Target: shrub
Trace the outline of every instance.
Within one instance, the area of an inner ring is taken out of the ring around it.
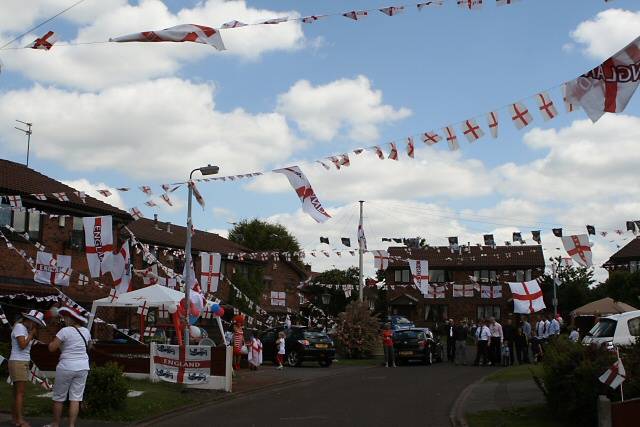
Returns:
[[[371,314],[367,303],[355,301],[347,306],[345,311],[339,315],[337,323],[336,342],[336,346],[340,354],[346,358],[356,358],[371,357],[378,344],[379,338],[378,336],[379,324],[377,317]]]
[[[625,399],[640,398],[640,339],[637,339],[635,345],[621,349],[620,354],[626,373],[626,379],[623,384]],[[620,400],[620,395],[619,390],[609,392],[611,400]]]
[[[128,381],[124,378],[122,369],[115,363],[111,362],[102,367],[97,367],[93,366],[89,374],[86,385],[84,397],[85,406],[88,412],[94,415],[105,415],[114,410],[118,410],[123,408],[126,402],[128,391]]]

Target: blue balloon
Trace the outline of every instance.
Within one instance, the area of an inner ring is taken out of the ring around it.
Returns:
[[[192,325],[194,325],[197,321],[199,317],[200,316],[189,315],[189,323]]]
[[[215,314],[219,312],[220,310],[220,305],[215,303],[211,305],[211,311]]]

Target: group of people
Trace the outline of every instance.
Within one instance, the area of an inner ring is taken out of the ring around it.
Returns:
[[[469,336],[473,336],[476,347],[476,355],[473,363],[476,367],[481,365],[492,366],[512,366],[516,360],[520,364],[541,361],[544,354],[544,347],[547,342],[560,334],[563,319],[549,315],[538,315],[530,320],[527,315],[515,319],[508,318],[503,326],[493,317],[479,320],[476,324],[471,324],[464,320],[460,320],[457,324],[451,319],[445,324],[444,333],[446,338],[447,356],[448,361],[458,364],[466,365],[469,361],[467,354],[467,341]],[[579,336],[576,330],[571,332],[570,339],[577,341]]]
[[[253,331],[244,331],[244,318],[241,314],[233,318],[233,332],[226,337],[227,345],[233,345],[233,367],[234,371],[238,371],[241,366],[241,362],[243,355],[247,355],[249,370],[257,370],[262,365],[263,359],[263,345],[261,341]],[[286,351],[286,336],[284,331],[280,331],[276,343],[277,351],[276,355],[277,369],[283,369]],[[289,328],[291,324],[287,315],[288,325],[285,321],[285,328]]]
[[[88,321],[82,314],[69,307],[62,307],[55,310],[55,314],[61,319],[61,326],[55,337],[48,344],[48,351],[53,352],[60,352],[59,360],[56,368],[55,379],[53,387],[53,420],[49,426],[58,427],[61,421],[64,402],[69,400],[69,426],[75,426],[83,397],[86,382],[89,371],[89,358],[88,354],[92,341],[89,330],[84,326]],[[13,395],[12,416],[14,425],[18,427],[25,427],[29,426],[23,414],[25,387],[31,376],[30,370],[31,350],[34,343],[38,342],[38,330],[47,326],[43,312],[32,310],[22,314],[13,326],[11,336],[11,351],[9,359],[9,373],[13,386]]]

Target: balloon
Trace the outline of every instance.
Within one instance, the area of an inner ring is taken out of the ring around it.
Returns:
[[[211,307],[211,309],[212,313],[217,314],[221,308],[221,306],[219,304],[213,303]]]
[[[221,317],[223,317],[225,312],[224,308],[221,306],[220,305],[219,310],[216,314],[216,316]]]
[[[44,316],[46,320],[52,319],[58,316],[58,308],[54,306],[44,313]]]
[[[170,304],[167,309],[170,314],[175,314],[178,309],[178,307],[174,304]]]
[[[194,325],[197,321],[199,317],[200,316],[190,315],[189,318],[189,323],[192,325]]]
[[[192,325],[192,326],[189,327],[189,331],[190,337],[195,338],[193,339],[198,339],[202,336],[200,328]]]

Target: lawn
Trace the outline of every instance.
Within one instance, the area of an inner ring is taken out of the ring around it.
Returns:
[[[525,364],[523,365],[513,366],[501,369],[493,373],[486,378],[485,381],[503,382],[506,381],[519,381],[531,379],[533,375],[540,376],[542,373],[542,365]]]
[[[127,398],[126,409],[109,414],[109,416],[99,418],[110,421],[136,421],[164,413],[176,408],[190,404],[212,399],[218,396],[218,393],[198,390],[188,390],[179,385],[163,382],[157,383],[141,380],[129,380],[129,389],[144,392],[140,397]],[[52,408],[51,397],[37,397],[47,392],[40,387],[28,383],[25,402],[25,412],[27,416],[50,416]],[[9,385],[3,382],[0,386],[0,412],[11,412],[12,392]],[[91,418],[91,415],[80,415],[86,418]]]
[[[485,411],[467,415],[466,418],[470,427],[562,427],[565,425],[553,417],[553,416],[543,404],[538,406],[531,406],[511,409],[509,410]]]

